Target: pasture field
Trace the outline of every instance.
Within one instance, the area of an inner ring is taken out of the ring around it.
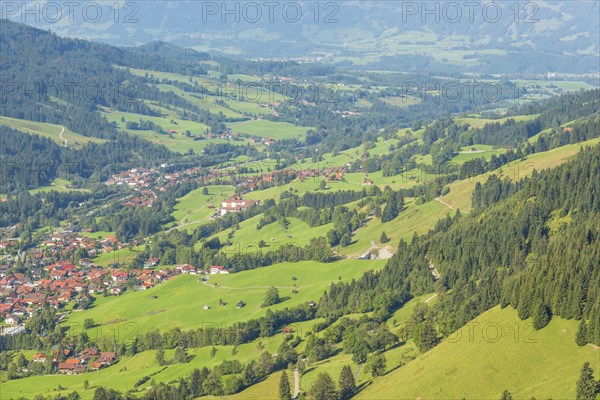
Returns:
[[[34,134],[52,139],[54,141],[61,146],[65,146],[65,139],[67,142],[67,147],[78,149],[91,142],[96,143],[103,143],[105,140],[93,137],[87,137],[73,132],[59,125],[49,123],[37,122],[0,116],[0,125],[4,125],[16,130],[29,134]],[[64,128],[64,132],[60,135],[63,130]]]
[[[222,201],[234,194],[235,187],[226,185],[215,185],[211,186],[207,186],[208,192],[207,196],[203,194],[204,187],[196,189],[178,199],[172,214],[175,219],[175,226],[182,227],[187,227],[189,231],[190,226],[197,226],[197,224],[209,220],[209,217],[216,212],[216,208],[220,207]],[[215,208],[208,208],[209,204],[213,204]]]
[[[496,119],[467,117],[457,118],[453,119],[456,126],[468,125],[470,129],[477,128],[481,128],[489,123],[503,123],[510,119],[514,119],[516,122],[520,122],[533,120],[538,117],[538,114],[534,114],[530,115],[520,115],[500,118]]]
[[[277,140],[284,139],[291,139],[295,138],[299,139],[303,138],[310,127],[306,127],[296,126],[286,122],[277,122],[266,120],[252,120],[248,121],[231,123],[227,124],[229,128],[231,128],[233,132],[237,132],[254,136],[267,137]]]
[[[81,232],[80,235],[86,237],[96,239],[100,238],[101,239],[105,238],[109,236],[116,237],[116,233],[115,232],[107,231],[97,231],[95,232]]]
[[[598,145],[600,138],[596,138],[580,143],[564,146],[545,152],[529,155],[525,161],[516,160],[494,171],[475,177],[454,182],[449,185],[450,191],[447,195],[443,196],[441,200],[450,206],[465,211],[470,211],[472,207],[471,196],[477,182],[482,183],[486,181],[491,174],[496,174],[502,177],[507,177],[513,180],[520,180],[530,175],[535,170],[539,171],[561,165],[577,154],[582,147]]]
[[[275,354],[283,339],[282,335],[278,334],[271,337],[258,339],[252,342],[237,346],[235,356],[232,353],[234,346],[214,346],[217,350],[214,357],[210,357],[211,347],[187,348],[189,362],[181,364],[171,364],[163,368],[156,362],[156,350],[145,351],[132,356],[125,356],[116,364],[98,371],[75,375],[56,375],[37,376],[3,382],[1,389],[2,398],[14,398],[22,396],[28,398],[40,393],[45,395],[58,393],[67,394],[76,389],[83,399],[92,399],[97,385],[124,391],[131,389],[135,383],[145,376],[149,376],[157,383],[162,382],[166,383],[183,376],[187,376],[196,368],[200,369],[204,367],[212,368],[226,360],[236,359],[243,363],[256,360],[264,350]],[[294,324],[295,332],[303,338],[305,332],[322,319],[316,319],[310,321]],[[174,350],[167,350],[164,357],[169,361],[173,356]],[[151,384],[151,379],[139,387],[141,391],[147,389]],[[23,353],[29,360],[36,351],[28,351]],[[84,383],[87,379],[89,383],[89,390],[84,390]],[[106,335],[114,333],[107,331],[99,333]],[[263,345],[264,349],[258,349],[259,342]],[[63,389],[57,391],[59,384]],[[272,379],[272,374],[267,380]]]
[[[498,156],[505,152],[505,149],[499,148],[494,148],[494,146],[489,145],[475,144],[477,145],[463,147],[459,153],[459,154],[452,158],[451,162],[458,164],[462,164],[468,161],[478,158],[483,158],[488,162],[492,157],[494,155]]]
[[[78,189],[70,188],[71,182],[67,180],[59,178],[55,178],[50,184],[51,185],[37,187],[37,188],[29,190],[30,194],[34,194],[46,192],[51,191],[65,192],[74,191],[90,191],[86,189]]]
[[[313,238],[324,236],[333,228],[333,223],[315,227],[312,227],[300,219],[292,217],[287,218],[289,225],[285,228],[279,222],[275,222],[256,230],[256,226],[263,216],[263,214],[250,218],[240,223],[240,229],[234,231],[233,237],[229,239],[231,246],[227,246],[222,250],[226,251],[230,249],[234,251],[246,249],[254,251],[258,249],[257,246],[258,242],[262,240],[268,245],[273,247],[288,244],[294,244],[300,246],[304,246]],[[221,243],[225,243],[228,239],[228,233],[233,230],[228,229],[214,236],[219,238]]]
[[[416,205],[413,199],[406,199],[405,209],[394,220],[384,223],[378,218],[374,217],[364,226],[358,229],[352,237],[352,243],[346,247],[340,247],[340,253],[350,257],[358,256],[370,248],[372,243],[379,247],[384,247],[392,249],[396,247],[401,238],[407,242],[413,237],[414,233],[423,234],[434,227],[437,222],[448,214],[454,215],[454,211],[439,202],[433,201],[420,205]],[[379,240],[382,232],[385,232],[390,240],[387,244],[380,243]]]
[[[128,248],[124,248],[100,254],[99,256],[93,259],[93,262],[97,264],[102,267],[107,267],[114,263],[126,264],[130,261],[135,257],[137,253],[144,250],[144,247],[140,246],[138,247]]]
[[[578,322],[554,317],[548,326],[541,330],[534,332],[530,320],[520,321],[515,310],[510,308],[502,309],[498,306],[481,315],[446,339],[436,347],[400,368],[376,380],[356,397],[360,399],[420,398],[425,399],[498,398],[504,390],[509,390],[515,398],[574,398],[576,382],[583,363],[589,361],[596,372],[600,366],[600,350],[588,346],[580,347],[574,343]]]
[[[294,263],[284,263],[248,271],[224,275],[211,275],[208,282],[200,282],[198,275],[186,275],[178,276],[149,290],[127,293],[121,296],[98,297],[90,310],[70,314],[64,325],[82,324],[86,318],[92,318],[102,328],[109,328],[111,324],[126,321],[134,324],[139,332],[143,333],[153,329],[165,330],[177,327],[184,329],[198,328],[207,323],[232,323],[257,318],[265,314],[267,308],[260,308],[265,294],[270,285],[280,288],[280,296],[286,300],[270,308],[275,309],[291,307],[312,300],[317,301],[327,287],[341,276],[346,280],[360,277],[366,270],[376,270],[383,267],[385,260],[366,261],[360,260],[343,260],[338,262],[326,264],[309,261]],[[240,309],[236,308],[236,303],[241,300],[248,304]],[[297,286],[298,294],[292,294],[294,282]],[[223,299],[225,306],[219,306],[219,299]],[[210,305],[210,310],[203,310],[204,305]],[[292,281],[294,275],[298,280]]]
[[[400,107],[405,107],[422,103],[420,99],[409,95],[403,96],[394,96],[381,98],[381,100],[393,106]]]
[[[248,140],[234,141],[219,138],[207,140],[200,140],[196,141],[182,134],[188,130],[194,135],[202,135],[208,127],[206,125],[192,121],[179,119],[175,115],[160,117],[155,117],[132,113],[104,109],[102,113],[110,122],[115,122],[121,129],[130,134],[139,136],[156,144],[162,145],[175,152],[186,154],[191,148],[197,155],[210,143],[230,143],[234,145],[239,144],[246,144]],[[172,134],[161,134],[152,130],[137,130],[127,129],[125,125],[127,121],[135,122],[139,122],[140,119],[152,122],[160,126],[167,131],[171,130],[177,132]],[[123,117],[126,122],[122,122]]]

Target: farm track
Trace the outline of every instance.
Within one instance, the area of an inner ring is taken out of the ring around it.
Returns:
[[[63,126],[61,126],[61,131],[59,135],[60,139],[64,141],[64,147],[68,147],[68,140],[65,139],[63,135],[65,131],[65,127]]]
[[[259,289],[268,289],[274,286],[252,286],[241,288],[236,288],[218,285],[213,285],[203,280],[203,284],[212,288],[221,288],[229,290],[238,290]],[[300,289],[300,287],[295,287],[297,288],[291,287],[275,286],[275,288],[280,289]]]
[[[298,368],[294,369],[294,387],[293,398],[297,399],[299,395],[300,391],[300,376]]]
[[[453,206],[443,200],[442,201],[442,197],[437,197],[439,198],[435,198],[435,202],[436,201],[454,211],[455,209]],[[461,213],[469,214],[469,212],[461,210]]]

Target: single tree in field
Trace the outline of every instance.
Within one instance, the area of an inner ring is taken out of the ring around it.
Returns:
[[[349,365],[345,365],[342,370],[340,374],[339,381],[339,394],[340,400],[347,400],[351,398],[355,394],[356,390],[356,385],[353,373]]]
[[[420,351],[423,352],[427,351],[432,348],[437,344],[438,340],[437,333],[431,321],[426,321],[421,328],[417,330],[417,334],[415,336],[415,341]]]
[[[593,370],[590,366],[590,362],[585,362],[581,370],[579,379],[576,386],[576,400],[594,400],[599,391],[599,387],[598,383],[594,379]]]
[[[291,400],[292,398],[290,390],[290,384],[288,378],[288,377],[285,371],[283,371],[280,379],[279,386],[279,398],[282,400]]]
[[[279,295],[279,291],[276,287],[273,287],[269,288],[265,296],[265,298],[262,304],[262,307],[266,307],[279,303],[281,300]]]
[[[179,363],[185,363],[187,362],[187,358],[188,356],[186,351],[185,348],[181,347],[177,347],[175,351],[175,355],[174,357],[176,362]]]
[[[202,190],[202,194],[204,195],[208,195],[209,193],[208,188],[204,187]]]
[[[382,354],[375,354],[377,355],[373,355],[369,361],[369,368],[373,377],[381,376],[385,372],[386,368],[387,365],[385,356]]]
[[[156,355],[156,359],[157,363],[161,366],[163,366],[167,364],[165,358],[165,353],[164,349],[160,348],[157,351]]]
[[[500,398],[500,400],[512,400],[512,396],[510,392],[508,390],[504,390]]]
[[[87,319],[84,320],[83,328],[87,330],[93,328],[95,325],[95,323],[93,319],[89,318]]]
[[[381,236],[380,237],[380,243],[388,243],[389,241],[389,239],[385,232],[382,232]]]
[[[318,375],[316,379],[310,388],[309,392],[314,400],[338,400],[338,394],[334,382],[330,375],[326,372],[323,372]]]
[[[578,346],[583,346],[588,343],[588,332],[587,325],[585,319],[582,318],[580,322],[576,336],[576,342]]]

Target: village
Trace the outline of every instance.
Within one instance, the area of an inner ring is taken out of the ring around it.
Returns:
[[[204,269],[188,264],[164,266],[158,258],[151,257],[134,267],[120,258],[119,254],[144,243],[142,238],[125,243],[110,235],[99,235],[95,237],[91,229],[69,224],[48,233],[35,248],[21,251],[19,238],[0,238],[0,335],[14,335],[27,331],[27,322],[45,307],[55,309],[57,322],[63,321],[70,312],[87,309],[98,296],[118,296],[127,291],[144,291],[182,274],[203,275],[198,280],[207,283],[207,275],[226,274],[231,272],[221,266],[211,266]],[[209,168],[195,167],[178,171],[172,166],[164,164],[154,168],[135,168],[112,175],[104,184],[124,187],[130,194],[122,200],[122,205],[128,207],[151,207],[156,199],[170,187],[186,182],[196,182],[200,187],[210,183],[231,183],[237,186],[237,193],[225,200],[217,207],[212,218],[219,218],[227,214],[243,211],[258,205],[259,201],[244,199],[242,194],[299,179],[301,181],[312,178],[330,181],[343,179],[347,167],[310,168],[301,170],[283,169],[275,172],[257,173],[252,167],[224,168]],[[49,370],[64,374],[78,374],[99,369],[117,362],[118,358],[115,352],[103,352],[95,348],[85,348],[77,352],[73,349],[62,349],[51,354],[37,353],[28,361],[29,365],[45,365]],[[241,299],[235,306],[240,309],[246,305]],[[104,255],[104,265],[98,265],[97,260]],[[107,256],[115,258],[106,264]],[[204,305],[205,311],[211,307]]]

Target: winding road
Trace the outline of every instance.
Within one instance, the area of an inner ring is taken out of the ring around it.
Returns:
[[[65,131],[65,127],[63,126],[61,126],[61,131],[59,135],[60,139],[64,141],[64,147],[68,147],[68,140],[65,139],[63,135]]]

